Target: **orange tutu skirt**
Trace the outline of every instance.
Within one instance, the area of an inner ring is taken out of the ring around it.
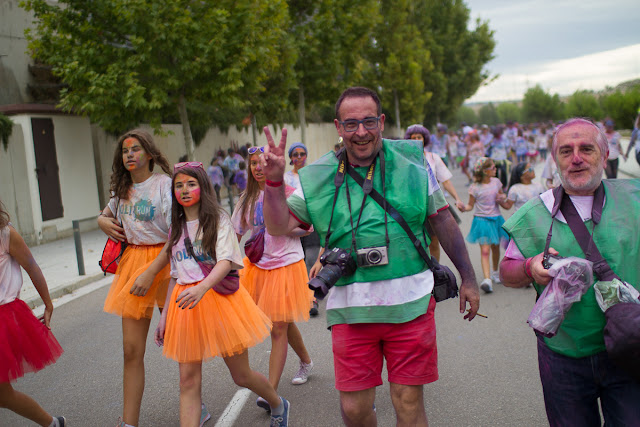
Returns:
[[[314,298],[313,293],[308,287],[308,276],[304,259],[284,267],[268,270],[261,269],[244,258],[244,269],[240,270],[240,282],[250,294],[261,310],[274,322],[293,322],[309,320],[309,312]]]
[[[271,321],[256,305],[246,290],[241,287],[234,294],[222,295],[212,290],[208,291],[193,309],[181,309],[176,301],[181,292],[198,284],[200,282],[186,285],[175,284],[168,308],[163,351],[164,355],[181,363],[189,363],[205,361],[217,356],[226,357],[242,353],[247,349],[261,342],[270,335]]]
[[[136,278],[148,268],[162,250],[164,244],[157,245],[129,245],[125,250],[120,261],[104,305],[104,311],[127,318],[139,319],[152,317],[154,306],[163,307],[166,297],[167,290],[170,279],[170,268],[168,264],[155,278],[145,296],[138,296],[130,294],[130,290]]]

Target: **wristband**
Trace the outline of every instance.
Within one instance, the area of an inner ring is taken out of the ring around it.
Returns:
[[[525,262],[525,273],[530,279],[534,279],[533,278],[530,265],[531,263],[533,258],[528,258]]]
[[[284,181],[275,181],[265,180],[265,184],[268,186],[273,187],[278,187],[282,186],[283,182]]]

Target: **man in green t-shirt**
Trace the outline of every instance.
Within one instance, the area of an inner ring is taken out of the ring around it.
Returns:
[[[607,355],[603,332],[606,320],[596,300],[593,284],[578,302],[574,303],[566,314],[555,336],[550,338],[538,336],[538,360],[547,416],[551,426],[601,426],[598,399],[600,399],[605,425],[640,425],[640,384],[626,372],[612,362]],[[591,122],[583,119],[571,119],[558,128],[553,139],[552,154],[560,174],[563,189],[588,229],[596,246],[613,271],[624,281],[640,290],[640,232],[637,223],[640,212],[640,182],[636,180],[601,180],[608,156],[608,144],[606,134]],[[539,296],[552,279],[542,262],[548,234],[552,231],[549,253],[566,257],[586,258],[562,212],[558,210],[553,190],[549,190],[526,204],[502,226],[512,237],[500,266],[500,275],[505,286],[522,287],[533,284]]]
[[[329,249],[338,248],[346,250],[376,247],[388,254],[388,261],[374,266],[359,265],[355,272],[343,275],[329,291],[327,301],[327,319],[332,332],[336,387],[340,391],[341,411],[345,425],[376,425],[375,405],[375,387],[382,384],[381,370],[386,359],[391,395],[399,425],[427,426],[422,386],[438,379],[434,315],[433,275],[402,228],[370,197],[365,196],[362,188],[348,172],[350,168],[373,186],[400,214],[425,247],[429,245],[423,231],[427,218],[462,278],[459,311],[464,314],[469,303],[470,308],[464,318],[470,320],[475,317],[479,304],[479,292],[464,240],[432,173],[425,165],[422,147],[412,141],[383,141],[384,119],[377,94],[366,88],[356,87],[345,90],[336,103],[336,129],[344,144],[344,151],[329,153],[300,171],[301,186],[287,201],[282,183],[285,163],[286,129],[282,130],[280,145],[275,144],[269,130],[265,128],[268,144],[262,157],[262,168],[267,179],[263,209],[266,227],[271,235],[284,235],[297,227],[314,225],[324,243],[330,225]],[[355,250],[349,254],[355,260]],[[342,173],[342,181],[335,181]]]

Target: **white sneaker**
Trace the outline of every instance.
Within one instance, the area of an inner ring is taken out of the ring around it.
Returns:
[[[481,282],[480,289],[481,289],[486,293],[492,293],[493,291],[492,284],[492,280],[490,279],[485,279]]]
[[[494,285],[495,284],[500,284],[502,283],[499,276],[499,272],[497,271],[495,271],[491,273],[491,279]]]
[[[300,361],[300,366],[297,372],[291,381],[293,385],[298,385],[306,383],[310,375],[314,365],[312,360],[308,365]]]

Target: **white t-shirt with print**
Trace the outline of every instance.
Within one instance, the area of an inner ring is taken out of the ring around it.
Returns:
[[[281,236],[272,236],[265,229],[264,238],[264,249],[263,256],[255,265],[264,270],[270,270],[287,266],[304,259],[304,255],[301,243],[299,237]],[[250,212],[247,212],[248,227],[242,226],[240,204],[237,205],[232,216],[232,223],[236,233],[240,235],[245,235],[249,230],[253,234],[265,227],[263,209],[264,191],[260,191],[260,194],[255,204],[253,219],[249,219]],[[295,190],[291,187],[287,187],[287,194],[289,195]]]
[[[171,277],[177,279],[177,284],[189,284],[199,282],[205,278],[198,261],[213,267],[218,262],[224,260],[229,260],[232,264],[231,269],[236,270],[243,268],[242,254],[240,250],[236,235],[230,220],[227,214],[223,212],[220,216],[218,226],[218,232],[216,244],[216,258],[215,260],[208,254],[202,252],[202,232],[196,236],[199,225],[199,220],[187,221],[187,229],[193,246],[193,250],[197,260],[190,256],[184,244],[184,231],[176,245],[172,247],[171,264]]]
[[[113,214],[118,206],[118,213],[114,215],[123,225],[128,243],[138,245],[153,245],[167,242],[168,236],[168,231],[171,220],[171,205],[172,201],[171,192],[171,178],[163,174],[154,173],[144,182],[132,185],[129,200],[121,200],[118,205],[118,198],[113,196],[107,205]]]
[[[9,254],[10,244],[10,229],[8,225],[0,230],[0,305],[6,304],[11,302],[18,298],[23,282],[21,268],[18,262]]]
[[[526,202],[535,197],[539,195],[545,191],[542,186],[538,183],[533,183],[526,185],[522,183],[515,184],[509,189],[507,199],[514,202],[515,211],[519,210]]]

